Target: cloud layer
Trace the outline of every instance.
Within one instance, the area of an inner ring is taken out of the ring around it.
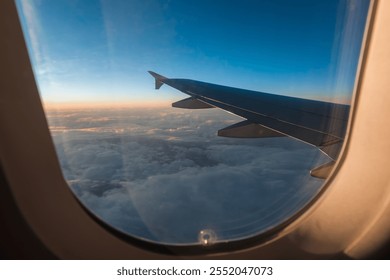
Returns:
[[[318,193],[322,181],[310,177],[309,170],[328,159],[314,148],[288,138],[258,139],[235,139],[216,137],[216,131],[241,119],[219,110],[190,111],[170,108],[164,109],[73,110],[48,112],[49,121],[64,175],[72,189],[84,204],[93,212],[109,224],[131,235],[158,242],[180,244],[197,243],[201,230],[212,230],[218,240],[239,239],[261,233],[281,223],[299,210]]]

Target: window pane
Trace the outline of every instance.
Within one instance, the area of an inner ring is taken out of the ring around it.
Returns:
[[[111,226],[134,237],[165,244],[207,244],[242,239],[264,233],[290,219],[320,193],[324,180],[309,175],[311,169],[332,161],[328,151],[290,137],[252,138],[217,137],[217,131],[230,125],[240,122],[243,118],[217,108],[197,110],[172,108],[170,104],[189,96],[166,85],[156,92],[153,79],[146,71],[152,70],[172,78],[184,78],[255,91],[349,105],[353,93],[356,73],[370,1],[339,0],[319,1],[300,0],[250,1],[48,1],[21,1],[17,3],[37,81],[64,176],[73,192],[88,209]]]

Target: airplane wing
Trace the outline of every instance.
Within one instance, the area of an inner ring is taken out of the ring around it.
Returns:
[[[154,72],[148,71],[155,79],[155,88],[159,89],[164,83],[168,85],[190,96],[190,97],[172,104],[173,107],[193,109],[201,109],[217,107],[242,117],[246,120],[217,131],[219,136],[232,137],[271,137],[288,136],[317,147],[332,159],[331,162],[313,169],[310,174],[315,177],[326,178],[330,172],[335,161],[341,149],[345,135],[350,108],[348,105],[291,97],[218,85],[187,79],[169,79]]]

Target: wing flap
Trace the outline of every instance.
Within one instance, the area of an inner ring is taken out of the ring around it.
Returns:
[[[285,135],[270,129],[258,124],[250,122],[246,120],[232,125],[218,131],[218,136],[226,137],[241,138],[257,138],[278,137],[284,137]]]
[[[310,171],[311,176],[321,179],[326,179],[330,174],[335,164],[335,162],[333,161],[331,161],[315,168]]]
[[[177,108],[190,109],[202,109],[213,108],[215,107],[205,102],[195,98],[191,97],[173,103],[172,106],[173,107]]]

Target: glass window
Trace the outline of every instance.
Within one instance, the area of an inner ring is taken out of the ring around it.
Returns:
[[[153,78],[146,71],[152,70],[170,78],[182,78],[285,96],[349,105],[351,101],[370,1],[340,0],[315,1],[307,0],[239,1],[184,1],[180,0],[112,1],[18,0],[17,3],[34,71],[64,176],[73,192],[89,210],[111,226],[134,237],[163,244],[208,244],[243,239],[264,233],[289,220],[313,200],[321,190],[324,180],[310,175],[310,170],[332,161],[326,149],[306,144],[298,137],[240,138],[218,137],[216,131],[244,120],[240,117],[217,108],[197,110],[172,108],[170,104],[189,96],[167,85],[155,92]]]

